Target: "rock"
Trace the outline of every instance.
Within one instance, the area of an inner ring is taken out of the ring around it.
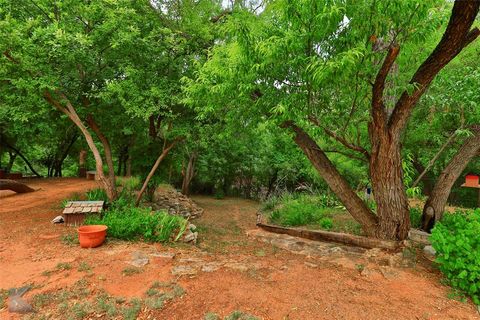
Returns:
[[[385,266],[381,266],[380,268],[380,272],[381,272],[385,279],[393,279],[397,277],[398,276],[398,272],[397,272],[392,268]]]
[[[231,263],[227,263],[224,265],[227,269],[228,268],[236,270],[243,272],[248,271],[249,267],[246,265],[242,263],[236,262],[229,262]]]
[[[161,253],[156,253],[150,254],[150,256],[158,258],[171,259],[173,259],[175,257],[175,253],[167,252],[159,252]]]
[[[18,296],[21,297],[32,288],[31,285],[27,285],[19,288],[10,288],[8,292],[10,297]]]
[[[136,251],[132,253],[132,261],[131,259],[128,263],[136,267],[142,267],[148,264],[149,263],[149,259],[147,255],[144,253],[140,251]]]
[[[426,246],[425,246],[423,250],[425,255],[428,257],[426,258],[431,258],[432,260],[434,259],[436,254],[436,250],[430,245]]]
[[[8,307],[8,311],[12,313],[22,313],[20,314],[30,313],[34,311],[32,306],[25,300],[18,295],[14,295],[9,297]]]
[[[174,275],[194,275],[198,272],[195,269],[190,266],[184,265],[180,265],[172,268],[171,273]]]
[[[211,262],[213,263],[208,263],[204,265],[201,267],[201,271],[206,272],[213,272],[219,269],[221,265],[219,263]]]
[[[54,224],[64,223],[64,219],[63,216],[59,215],[60,216],[55,217],[51,222]]]
[[[203,209],[198,206],[195,202],[186,196],[177,191],[172,187],[168,185],[160,185],[155,191],[153,196],[153,200],[152,207],[157,210],[166,210],[169,214],[178,215],[182,216],[187,219],[193,219],[198,217],[203,214]],[[192,224],[189,225],[194,227],[191,231],[195,230],[196,226]]]
[[[361,276],[367,277],[372,274],[371,270],[366,267],[364,267],[361,271],[361,273],[360,271]]]
[[[313,268],[317,268],[318,266],[319,265],[309,262],[305,261],[304,264],[309,267]]]
[[[420,230],[414,229],[410,229],[408,237],[411,241],[426,245],[430,245],[430,241],[429,240],[430,234],[426,232]]]
[[[189,230],[187,230],[183,238],[183,242],[188,243],[197,244],[198,232],[193,232]]]

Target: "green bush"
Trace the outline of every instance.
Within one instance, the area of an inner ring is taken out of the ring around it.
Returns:
[[[138,208],[131,206],[120,206],[115,202],[111,209],[105,212],[102,218],[91,216],[86,219],[86,224],[102,224],[108,226],[108,236],[119,239],[128,240],[133,240],[142,239],[146,241],[159,242],[177,241],[183,234],[189,222],[182,217],[171,215],[165,212],[153,212],[149,209],[145,208]]]
[[[286,226],[297,226],[317,223],[325,216],[325,208],[318,202],[318,198],[305,195],[303,195],[296,198],[287,198],[270,214],[270,220],[275,223]]]
[[[474,303],[480,306],[480,208],[474,211],[464,212],[457,212],[454,214],[446,214],[440,222],[436,224],[432,232],[431,239],[432,245],[436,251],[436,260],[442,273],[445,275],[449,283],[453,288],[461,290],[472,297]]]
[[[333,220],[331,218],[325,217],[320,219],[319,224],[323,229],[328,230],[332,229],[333,227]]]

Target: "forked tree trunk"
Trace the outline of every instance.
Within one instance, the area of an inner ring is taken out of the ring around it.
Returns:
[[[69,117],[72,122],[78,127],[84,136],[88,145],[94,156],[96,165],[96,170],[98,179],[103,185],[107,195],[110,201],[115,200],[116,196],[116,191],[114,182],[106,177],[105,176],[103,170],[103,161],[99,151],[95,144],[92,136],[82,121],[79,117],[74,108],[66,96],[62,93],[58,93],[65,102],[67,107],[65,108],[58,100],[54,99],[47,89],[44,93],[44,98],[53,106],[57,109],[62,112]]]
[[[111,189],[113,199],[116,199],[117,195],[116,189],[114,165],[113,162],[113,158],[110,144],[106,136],[101,132],[100,128],[90,113],[87,117],[87,122],[90,127],[95,133],[101,142],[104,148],[105,159],[106,159],[108,170],[108,174],[109,184],[113,186],[112,191]]]
[[[480,150],[480,125],[473,128],[474,133],[475,134],[467,138],[455,155],[441,173],[433,189],[424,206],[422,220],[422,229],[426,231],[430,232],[436,222],[442,218],[449,195],[454,184],[471,160],[476,156]]]
[[[144,193],[147,188],[149,182],[155,173],[158,168],[160,164],[163,160],[168,154],[173,147],[178,141],[179,140],[174,140],[171,144],[164,148],[162,152],[157,159],[152,168],[147,176],[137,197],[135,203],[135,207],[139,205]]]

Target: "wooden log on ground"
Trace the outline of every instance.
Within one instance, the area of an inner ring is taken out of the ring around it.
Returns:
[[[384,240],[348,234],[318,230],[309,230],[297,228],[289,228],[271,225],[262,223],[258,223],[257,226],[264,230],[271,232],[299,237],[312,240],[321,241],[336,242],[342,244],[370,249],[377,248],[389,250],[398,250],[402,245],[400,242],[388,240]]]
[[[14,180],[6,179],[0,179],[0,190],[9,190],[13,191],[17,193],[26,193],[35,191],[35,189],[33,189],[28,186],[27,185]]]

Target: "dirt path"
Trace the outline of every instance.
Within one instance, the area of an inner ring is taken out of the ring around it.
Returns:
[[[15,196],[0,194],[0,288],[16,287],[29,283],[35,286],[25,297],[40,311],[29,319],[124,319],[136,310],[139,315],[129,319],[202,319],[209,313],[224,317],[237,310],[253,315],[260,319],[480,319],[474,305],[447,298],[449,289],[441,284],[439,274],[421,262],[410,268],[389,268],[387,274],[380,272],[382,267],[363,256],[353,257],[337,254],[322,256],[308,256],[292,253],[247,237],[246,231],[255,228],[257,204],[252,201],[237,199],[217,200],[199,195],[193,199],[206,210],[204,215],[194,222],[199,228],[199,242],[197,246],[148,244],[110,241],[98,249],[80,249],[68,235],[74,234],[74,228],[51,225],[49,221],[60,212],[60,200],[95,187],[95,182],[76,179],[56,179],[32,182],[33,186],[42,189],[34,193]],[[132,268],[128,263],[132,254],[140,252],[149,258],[149,264],[139,268]],[[22,319],[9,313],[3,308],[0,312],[0,319]],[[141,298],[144,304],[136,309],[135,298]],[[161,300],[154,300],[168,290]]]

